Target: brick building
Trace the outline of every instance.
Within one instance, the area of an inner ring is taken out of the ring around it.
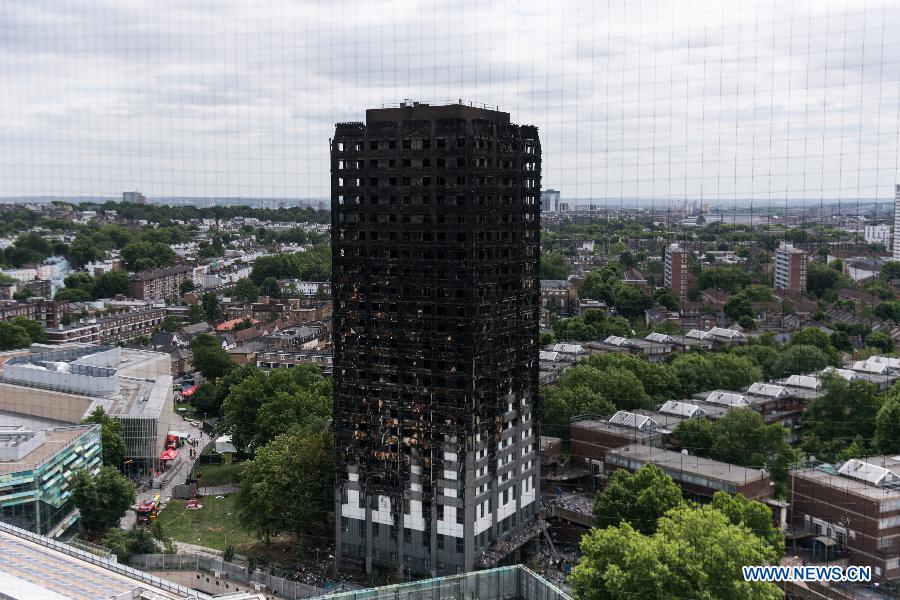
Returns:
[[[182,294],[180,288],[181,284],[186,281],[192,281],[192,268],[185,265],[178,265],[170,267],[137,272],[130,277],[129,286],[129,295],[133,298],[141,300],[161,301],[180,298]]]
[[[849,460],[837,469],[829,465],[796,471],[790,473],[789,500],[793,503],[791,519],[794,527],[805,531],[809,536],[808,542],[816,559],[823,562],[837,558],[847,558],[850,564],[872,566],[874,580],[883,582],[900,578],[900,456],[881,456]]]
[[[166,315],[165,308],[159,307],[120,313],[102,318],[84,319],[67,326],[60,326],[52,329],[48,328],[48,341],[52,344],[71,342],[88,343],[108,343],[127,340],[131,338],[143,335],[150,335],[159,327]]]

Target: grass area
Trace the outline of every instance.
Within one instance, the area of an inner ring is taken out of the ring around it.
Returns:
[[[198,485],[201,487],[207,487],[236,484],[240,484],[240,471],[242,467],[242,463],[234,463],[232,464],[196,464],[195,469],[195,474],[198,478]]]
[[[229,495],[222,498],[208,497],[201,498],[202,510],[186,510],[186,500],[173,500],[160,512],[159,519],[165,536],[174,538],[178,542],[183,542],[212,548],[224,551],[227,544],[237,545],[255,541],[255,535],[240,524],[235,507],[237,495]]]

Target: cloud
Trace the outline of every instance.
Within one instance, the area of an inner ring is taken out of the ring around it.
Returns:
[[[117,195],[124,189],[141,189],[148,195],[328,197],[328,141],[336,121],[363,120],[366,108],[410,98],[437,101],[460,98],[499,105],[518,122],[538,125],[543,141],[544,186],[561,189],[565,197],[621,198],[638,196],[662,200],[685,195],[718,200],[891,196],[898,169],[900,67],[900,6],[895,2],[721,2],[710,0],[576,0],[548,3],[520,1],[296,2],[94,0],[77,4],[60,0],[11,0],[0,12],[0,195]]]

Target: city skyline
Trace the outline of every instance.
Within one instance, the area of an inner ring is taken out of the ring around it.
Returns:
[[[897,174],[899,116],[895,102],[900,65],[890,59],[900,27],[900,12],[892,5],[797,3],[786,6],[749,2],[735,8],[712,3],[565,3],[558,8],[434,3],[416,10],[397,2],[376,10],[349,2],[341,12],[316,3],[257,9],[234,3],[160,7],[146,3],[125,5],[97,2],[76,8],[52,1],[40,4],[18,2],[5,9],[5,35],[0,46],[0,111],[18,117],[0,125],[0,140],[9,151],[0,163],[0,195],[115,195],[137,188],[152,196],[328,197],[327,146],[332,123],[353,119],[357,106],[462,98],[502,106],[540,128],[545,142],[545,186],[576,198],[666,198],[687,196],[726,203],[735,199],[890,197]]]

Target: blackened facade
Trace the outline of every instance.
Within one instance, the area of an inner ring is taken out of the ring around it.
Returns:
[[[399,578],[473,570],[482,552],[511,535],[537,514],[539,477],[537,414],[539,285],[538,276],[541,148],[536,127],[512,125],[508,113],[460,105],[434,106],[411,104],[396,108],[367,110],[367,123],[338,123],[331,145],[334,332],[334,422],[336,437],[336,538],[339,563],[346,568],[395,571]]]

